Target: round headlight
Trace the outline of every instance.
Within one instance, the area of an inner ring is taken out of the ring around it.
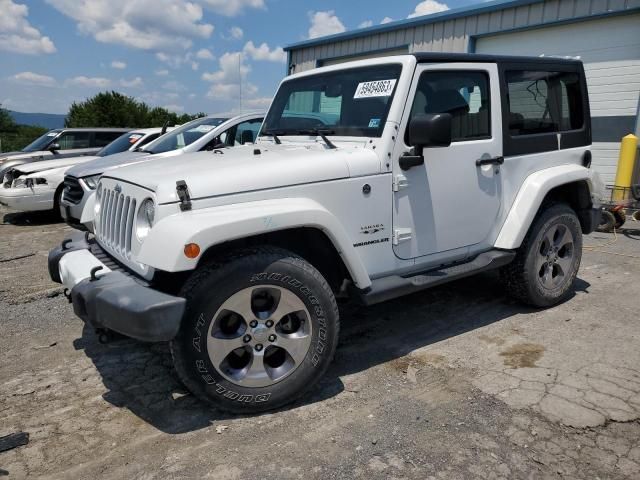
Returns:
[[[136,234],[139,240],[143,240],[148,235],[149,231],[153,225],[155,214],[155,206],[153,200],[148,198],[141,203],[136,216]]]

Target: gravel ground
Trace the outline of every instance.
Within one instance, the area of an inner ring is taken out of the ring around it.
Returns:
[[[631,222],[617,235],[595,234],[585,238],[586,249],[575,295],[562,305],[543,311],[528,309],[504,296],[494,274],[482,275],[366,309],[343,304],[341,340],[336,359],[324,380],[299,402],[280,411],[257,416],[232,416],[206,408],[186,392],[173,373],[168,347],[123,340],[104,345],[74,316],[59,287],[47,280],[46,253],[69,229],[50,215],[17,215],[0,211],[0,311],[2,361],[0,365],[0,436],[23,430],[31,434],[28,445],[0,453],[0,478],[111,478],[122,479],[213,478],[217,479],[412,478],[640,478],[640,338],[639,334],[640,224]]]

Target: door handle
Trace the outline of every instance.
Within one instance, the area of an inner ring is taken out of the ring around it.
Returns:
[[[504,162],[504,158],[503,156],[499,156],[497,157],[484,159],[480,159],[476,160],[476,166],[493,165],[502,165]]]

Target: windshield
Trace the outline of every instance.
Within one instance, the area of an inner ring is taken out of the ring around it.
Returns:
[[[60,130],[52,130],[43,135],[37,139],[27,146],[22,149],[23,152],[31,152],[44,150],[49,143],[62,131]]]
[[[219,118],[205,117],[200,118],[181,126],[170,132],[164,135],[144,148],[145,151],[155,154],[171,151],[182,148],[194,142],[227,120],[226,118]]]
[[[129,132],[123,135],[122,135],[107,145],[99,151],[96,155],[100,157],[103,157],[126,151],[136,144],[140,139],[144,137],[144,134],[140,133],[133,132]]]
[[[326,135],[381,137],[393,98],[395,87],[401,72],[401,65],[390,64],[378,66],[342,70],[294,79],[284,82],[278,91],[264,123],[262,134],[291,135],[314,134],[319,131]]]

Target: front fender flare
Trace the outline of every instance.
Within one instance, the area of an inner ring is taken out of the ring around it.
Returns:
[[[214,207],[173,214],[158,221],[142,244],[137,261],[163,271],[173,272],[194,270],[200,258],[190,259],[184,255],[184,246],[190,243],[199,244],[202,253],[212,246],[239,239],[276,231],[302,227],[316,228],[326,234],[342,258],[357,287],[363,289],[371,286],[371,281],[363,264],[344,228],[337,218],[321,205],[313,200],[302,198],[287,198],[281,199],[250,202]]]
[[[599,206],[602,184],[597,172],[576,164],[570,164],[544,169],[533,173],[526,178],[515,199],[494,245],[498,249],[514,249],[520,246],[546,195],[554,188],[580,181],[586,181],[589,186],[594,206]]]

